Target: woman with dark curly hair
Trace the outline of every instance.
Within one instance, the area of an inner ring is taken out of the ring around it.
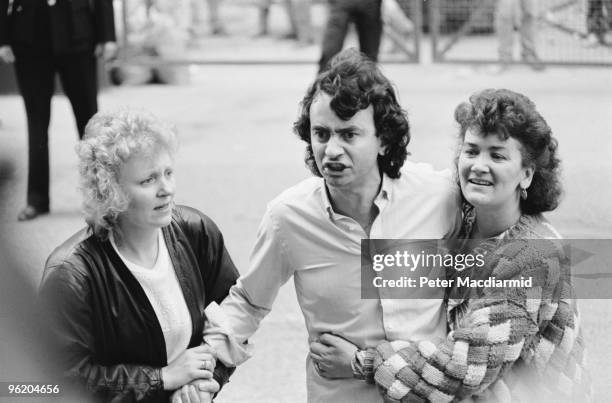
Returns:
[[[454,274],[455,286],[449,290],[448,313],[450,332],[445,340],[439,343],[423,340],[381,343],[376,349],[372,376],[390,402],[406,402],[420,399],[435,401],[452,401],[472,397],[476,400],[533,402],[540,401],[590,401],[590,380],[585,368],[585,355],[578,310],[569,279],[568,263],[559,240],[560,235],[541,214],[557,207],[561,193],[557,144],[547,123],[536,110],[533,102],[523,95],[504,89],[482,91],[471,96],[469,102],[460,104],[455,110],[455,118],[460,127],[460,145],[457,160],[457,173],[465,204],[461,238],[465,239],[461,252],[476,253],[485,256],[485,265]],[[495,282],[530,279],[532,284],[498,287]],[[490,285],[476,286],[464,282],[493,279]]]
[[[374,349],[356,351],[353,361],[355,375],[378,385],[387,402],[410,402],[421,401],[448,402],[469,399],[504,402],[565,401],[587,401],[590,396],[590,380],[584,368],[585,358],[578,311],[569,280],[566,257],[559,240],[560,235],[541,214],[557,207],[561,193],[557,144],[547,123],[536,110],[533,102],[523,95],[503,89],[478,92],[456,108],[455,118],[460,127],[460,142],[457,160],[457,174],[465,205],[458,253],[480,254],[484,263],[461,272],[451,270],[452,287],[448,289],[447,320],[451,331],[444,340],[414,338],[407,340],[383,342]]]
[[[148,113],[130,110],[100,112],[90,120],[78,148],[81,187],[88,227],[74,235],[52,253],[47,262],[40,290],[40,300],[47,309],[51,324],[50,335],[57,348],[64,379],[98,401],[129,402],[168,402],[174,391],[173,399],[193,402],[206,401],[228,380],[231,370],[216,360],[209,347],[203,345],[204,310],[212,302],[221,302],[237,278],[238,273],[224,245],[223,236],[213,221],[196,209],[174,204],[175,187],[174,158],[177,142],[174,130]]]

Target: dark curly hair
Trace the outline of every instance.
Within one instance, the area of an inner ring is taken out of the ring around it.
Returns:
[[[524,95],[505,89],[487,89],[470,96],[469,101],[458,105],[455,111],[455,119],[460,125],[460,140],[462,141],[467,130],[471,129],[484,135],[495,134],[504,139],[511,137],[520,142],[523,166],[534,166],[534,172],[531,184],[527,190],[527,200],[520,199],[520,209],[523,214],[536,214],[553,210],[558,206],[562,190],[559,176],[560,166],[560,161],[557,155],[557,140],[552,137],[552,132],[547,123],[537,111],[534,103]]]
[[[322,72],[308,90],[300,105],[299,116],[293,127],[296,134],[307,143],[305,161],[312,173],[318,176],[322,176],[316,165],[311,144],[310,121],[310,108],[315,98],[321,91],[331,96],[330,106],[340,119],[348,120],[361,110],[373,105],[374,123],[377,137],[381,139],[382,146],[386,146],[384,155],[378,155],[378,167],[391,178],[399,178],[400,170],[408,154],[406,148],[410,140],[409,125],[405,111],[400,106],[391,83],[382,73],[376,65],[363,54],[354,49],[347,49],[334,57],[331,61],[328,69]]]

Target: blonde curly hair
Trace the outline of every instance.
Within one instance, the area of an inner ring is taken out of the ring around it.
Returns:
[[[121,110],[99,112],[91,118],[86,127],[84,136],[75,149],[79,159],[80,189],[84,198],[83,205],[86,222],[94,233],[102,239],[106,239],[110,231],[115,230],[118,216],[128,208],[129,200],[118,181],[120,171],[124,164],[133,156],[151,156],[163,150],[173,156],[177,148],[177,137],[173,127],[161,121],[146,111],[131,109],[119,109]]]

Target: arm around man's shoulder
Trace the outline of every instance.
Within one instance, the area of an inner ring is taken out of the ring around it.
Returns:
[[[429,208],[436,211],[436,216],[440,218],[443,226],[442,230],[445,238],[457,237],[461,224],[461,193],[454,171],[450,169],[436,170],[432,165],[425,163],[417,163],[410,161],[406,161],[401,171],[402,175],[398,180],[403,182],[402,186],[409,191],[402,192],[404,196],[413,200],[417,199]]]

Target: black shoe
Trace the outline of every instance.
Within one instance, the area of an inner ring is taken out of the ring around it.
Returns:
[[[42,214],[46,214],[49,213],[49,209],[38,209],[35,207],[31,205],[27,205],[18,215],[17,219],[19,220],[17,221],[28,221],[33,219]]]

